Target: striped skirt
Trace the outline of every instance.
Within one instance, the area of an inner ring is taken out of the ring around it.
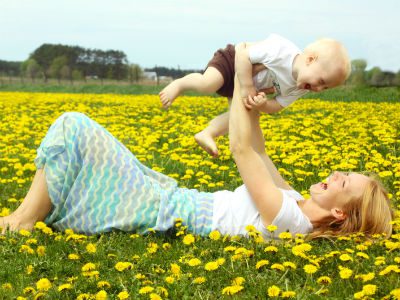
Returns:
[[[37,169],[44,168],[49,195],[52,203],[52,209],[45,221],[49,225],[58,230],[72,229],[77,232],[91,234],[119,230],[130,232],[146,233],[150,228],[160,231],[166,231],[173,227],[176,218],[181,218],[191,232],[202,235],[207,235],[211,230],[214,197],[212,193],[206,193],[191,189],[178,188],[176,181],[143,165],[128,149],[100,125],[81,113],[65,113],[56,120],[51,126],[37,151],[35,162]]]

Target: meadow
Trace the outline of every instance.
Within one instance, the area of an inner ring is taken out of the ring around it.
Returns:
[[[261,126],[265,135],[267,152],[288,181],[307,199],[309,195],[308,187],[313,183],[323,180],[334,170],[351,171],[365,170],[375,172],[387,186],[395,212],[394,233],[390,238],[379,234],[367,239],[361,233],[332,239],[310,240],[301,235],[293,236],[287,233],[276,236],[270,227],[271,239],[265,240],[252,228],[248,226],[249,238],[221,236],[217,231],[206,237],[193,236],[178,219],[174,232],[166,235],[155,232],[145,236],[129,233],[116,232],[90,236],[81,235],[72,231],[56,232],[43,223],[38,223],[33,232],[21,231],[0,236],[0,299],[282,299],[400,299],[400,142],[400,104],[395,101],[398,94],[373,103],[356,94],[353,99],[301,99],[278,115],[262,115]],[[86,114],[102,125],[121,141],[146,165],[176,179],[180,186],[211,192],[223,189],[232,190],[242,184],[229,150],[229,140],[225,137],[218,139],[220,156],[215,159],[210,157],[195,144],[193,135],[205,127],[211,118],[227,109],[227,100],[218,97],[188,96],[179,98],[168,111],[161,110],[157,96],[148,94],[129,95],[101,94],[18,92],[1,91],[0,97],[0,217],[10,214],[24,198],[34,174],[36,149],[51,123],[65,111],[78,111]]]

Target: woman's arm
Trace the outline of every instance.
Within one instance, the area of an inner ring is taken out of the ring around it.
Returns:
[[[241,86],[241,92],[243,97],[250,95],[255,97],[256,93],[256,90],[253,83],[253,78],[254,72],[257,72],[261,71],[261,66],[257,66],[253,72],[253,66],[249,58],[248,54],[248,50],[245,43],[240,43],[235,46],[235,74],[237,74],[239,83]]]
[[[248,190],[262,218],[264,224],[270,224],[276,216],[282,205],[282,193],[278,188],[274,181],[273,177],[268,169],[261,156],[255,150],[253,146],[253,141],[252,132],[255,128],[252,119],[258,119],[258,112],[255,110],[247,111],[240,97],[240,87],[237,76],[235,76],[234,92],[230,111],[229,130],[230,148],[242,179]]]
[[[255,152],[260,156],[269,172],[276,186],[283,189],[289,190],[293,189],[284,179],[281,175],[272,161],[268,155],[265,150],[265,142],[264,138],[259,122],[260,115],[257,112],[256,116],[251,118],[252,138],[252,145]]]

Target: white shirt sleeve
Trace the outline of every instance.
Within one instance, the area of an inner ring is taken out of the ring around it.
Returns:
[[[275,60],[275,59],[279,54],[281,45],[277,39],[278,36],[272,33],[268,38],[260,42],[254,44],[250,46],[248,51],[249,55],[249,59],[252,64],[261,63],[265,65],[268,68],[269,63]]]
[[[299,233],[306,234],[312,231],[312,225],[308,217],[304,215],[298,205],[296,200],[302,200],[303,198],[300,194],[293,190],[282,190],[283,196],[282,207],[273,221],[272,224],[279,228],[274,232],[275,236],[279,235],[282,232],[290,231],[293,234]]]

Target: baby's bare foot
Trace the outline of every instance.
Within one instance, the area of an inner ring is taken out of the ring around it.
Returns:
[[[194,137],[197,143],[207,152],[214,157],[217,157],[218,155],[218,149],[216,144],[212,136],[203,131],[197,133]]]
[[[173,81],[173,82],[166,86],[159,94],[162,105],[164,109],[167,109],[179,95],[181,92],[181,90],[178,83],[175,81]]]
[[[32,231],[33,227],[34,227],[35,221],[26,219],[18,215],[11,214],[11,215],[5,217],[1,217],[0,220],[0,226],[1,234],[5,234],[7,230],[12,232],[16,232],[22,229],[29,230],[27,231]]]

